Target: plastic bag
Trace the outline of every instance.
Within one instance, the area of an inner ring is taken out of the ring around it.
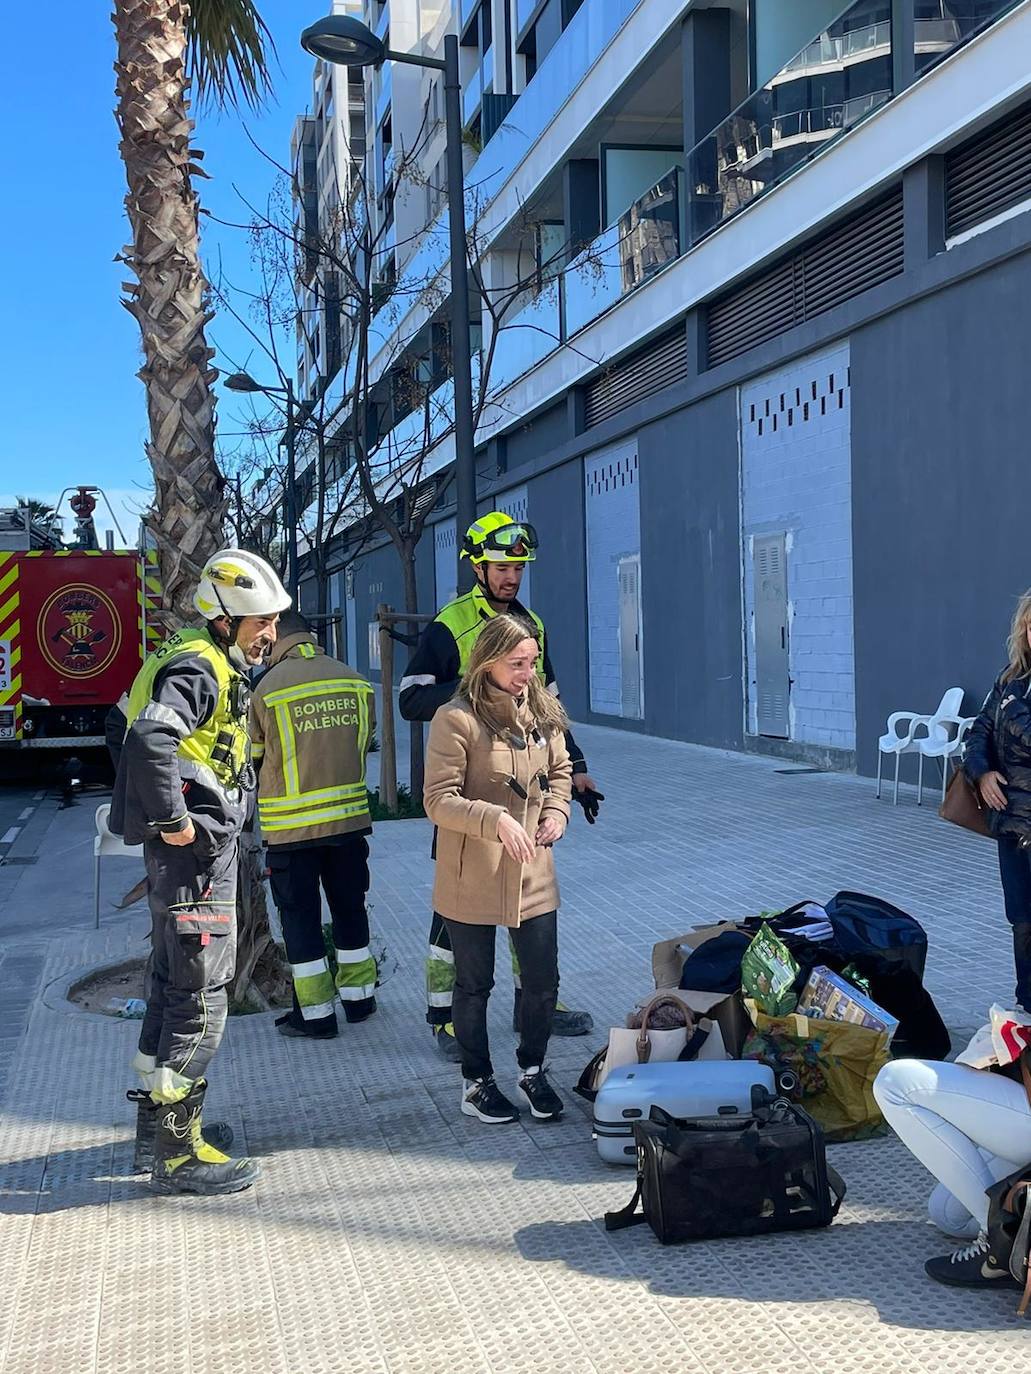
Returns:
[[[774,1070],[783,1094],[802,1105],[824,1128],[828,1142],[862,1139],[885,1133],[887,1128],[873,1095],[873,1084],[879,1070],[889,1061],[889,1034],[854,1024],[811,1018],[798,1014],[772,1018],[751,1007],[755,1028],[744,1044],[741,1057],[767,1063]]]
[[[764,924],[750,943],[742,958],[741,969],[742,989],[746,998],[754,1001],[760,1010],[770,1016],[782,1016],[794,1011],[798,1000],[793,988],[800,971],[799,965],[771,927]]]

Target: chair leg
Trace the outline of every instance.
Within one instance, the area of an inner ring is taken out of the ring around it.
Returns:
[[[895,772],[894,779],[894,790],[893,805],[897,806],[898,802],[899,774],[901,754],[896,752]]]
[[[100,930],[100,859],[99,855],[95,857],[94,870],[94,895],[95,917],[95,929]]]
[[[923,759],[924,755],[921,751],[918,755],[918,792],[917,805],[922,807],[922,781]]]
[[[941,761],[942,767],[942,804],[944,804],[949,773],[949,761],[944,755]]]
[[[877,785],[875,797],[879,800],[881,797],[882,770],[883,758],[883,752],[879,746],[878,753]]]

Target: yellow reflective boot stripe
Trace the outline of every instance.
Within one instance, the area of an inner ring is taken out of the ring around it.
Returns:
[[[377,972],[376,962],[367,946],[358,949],[348,950],[336,949],[337,966],[336,981],[337,992],[342,1002],[362,1000],[374,996]]]
[[[297,1001],[304,1020],[318,1019],[330,1015],[334,1008],[334,982],[329,970],[328,959],[323,958],[292,965],[291,970]]]

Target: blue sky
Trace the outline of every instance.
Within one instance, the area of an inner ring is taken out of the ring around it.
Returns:
[[[123,208],[125,185],[114,118],[114,39],[109,0],[53,0],[42,10],[23,5],[6,6],[0,89],[3,93],[6,212],[0,219],[5,327],[0,338],[4,425],[0,446],[0,506],[14,494],[52,499],[66,486],[87,482],[107,489],[120,515],[148,499],[149,473],[143,447],[147,424],[143,387],[135,375],[140,365],[138,325],[119,303],[125,268],[112,260],[128,238]],[[276,174],[250,143],[245,130],[278,161],[288,163],[292,122],[310,100],[311,60],[298,45],[299,31],[329,7],[316,0],[261,0],[260,7],[278,48],[274,97],[260,115],[194,111],[196,142],[211,180],[198,183],[203,205],[222,219],[247,218],[234,186],[254,203],[262,203]],[[219,253],[227,275],[246,281],[250,266],[246,235],[203,222],[203,253],[213,262]],[[240,358],[252,347],[231,320],[215,320],[208,339]],[[239,401],[220,404],[220,427],[235,430]],[[135,534],[134,515],[121,522],[130,542]],[[43,35],[55,45],[48,55],[38,49]]]

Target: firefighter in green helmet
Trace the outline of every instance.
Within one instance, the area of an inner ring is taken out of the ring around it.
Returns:
[[[550,691],[558,692],[550,660],[544,626],[539,616],[519,602],[518,595],[525,566],[535,560],[538,541],[534,527],[497,510],[478,518],[465,534],[461,555],[471,561],[477,580],[472,590],[446,605],[423,633],[400,684],[399,704],[402,716],[409,721],[430,721],[437,709],[453,697],[479,633],[498,614],[507,612],[523,616],[532,626],[543,647],[537,670]],[[458,1052],[451,1024],[451,1005],[454,976],[453,957],[444,923],[434,916],[431,926],[426,970],[427,990],[427,1022],[432,1026],[438,1048],[447,1059],[458,1061]],[[582,805],[588,822],[594,824],[603,797],[590,774],[582,752],[567,731],[566,744],[573,763],[573,799]],[[565,1008],[560,1001],[554,1017],[552,1035],[571,1036],[587,1035],[594,1026],[589,1013]],[[518,1030],[520,1003],[518,962],[512,954],[516,989],[513,1025]]]

